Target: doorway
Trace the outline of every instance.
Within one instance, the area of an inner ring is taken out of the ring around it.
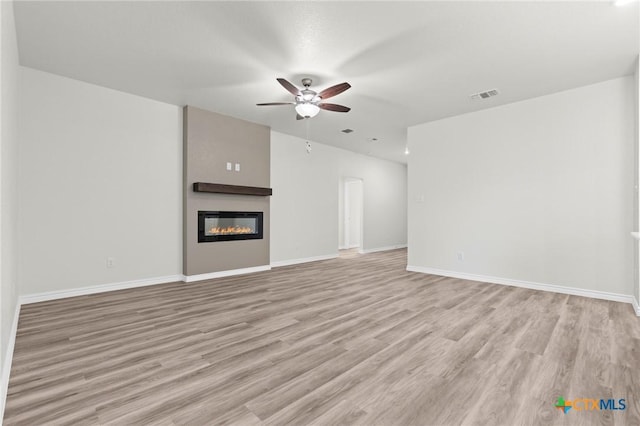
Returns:
[[[343,240],[341,245],[344,249],[362,252],[363,242],[363,182],[361,178],[345,177],[344,180],[343,197],[344,215]]]

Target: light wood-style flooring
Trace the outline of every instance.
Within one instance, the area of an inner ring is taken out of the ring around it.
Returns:
[[[114,424],[359,425],[640,425],[640,320],[627,304],[407,272],[405,249],[277,268],[272,271],[195,283],[174,283],[26,305],[22,308],[3,424]],[[566,415],[553,406],[560,396],[567,398],[626,399],[626,411],[569,411]]]

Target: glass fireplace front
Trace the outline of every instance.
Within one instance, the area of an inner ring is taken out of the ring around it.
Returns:
[[[198,211],[198,242],[208,242],[238,240],[255,239],[263,239],[263,212],[231,212],[209,211]]]

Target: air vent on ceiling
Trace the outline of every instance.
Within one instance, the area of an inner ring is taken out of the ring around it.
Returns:
[[[353,132],[354,130],[348,128],[346,129],[341,130],[341,132],[348,134],[349,133]]]
[[[487,99],[491,97],[497,96],[499,93],[497,89],[492,89],[487,91],[481,92],[474,94],[470,95],[471,99],[476,100]]]

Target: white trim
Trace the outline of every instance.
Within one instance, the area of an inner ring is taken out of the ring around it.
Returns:
[[[640,240],[640,232],[631,232],[632,238],[633,236],[636,240]]]
[[[635,312],[638,317],[640,317],[640,304],[639,304],[637,299],[633,296],[632,297],[632,304]]]
[[[182,281],[187,282],[187,283],[192,282],[212,279],[231,276],[253,273],[258,272],[267,271],[271,269],[271,265],[265,265],[261,266],[238,269],[230,270],[209,273],[194,275],[182,275]]]
[[[339,250],[343,250],[347,249],[347,246],[343,245],[340,245],[338,249]]]
[[[16,300],[16,306],[13,320],[5,355],[5,359],[0,380],[0,425],[4,416],[4,412],[8,390],[10,375],[17,331],[18,322],[21,306],[19,300]]]
[[[138,287],[182,281],[182,275],[173,275],[169,276],[151,278],[115,283],[65,290],[24,295],[19,297],[19,304],[27,304],[53,300],[71,297],[81,296],[105,292],[128,289]]]
[[[364,254],[377,252],[393,250],[398,249],[407,248],[407,244],[398,244],[400,245],[387,246],[375,248],[367,249],[363,249],[359,251],[360,253]]]
[[[338,257],[338,254],[332,254],[328,255],[315,256],[304,258],[292,259],[281,261],[277,261],[271,262],[271,267],[280,267],[298,264],[318,261],[334,259]]]
[[[442,270],[433,268],[408,265],[406,269],[409,271],[450,277],[454,278],[498,284],[552,292],[593,298],[614,301],[618,302],[633,303],[633,296],[585,289],[525,281],[466,273],[462,272]]]

